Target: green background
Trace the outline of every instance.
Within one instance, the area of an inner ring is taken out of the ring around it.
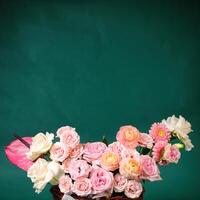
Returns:
[[[153,200],[198,199],[199,180],[200,174],[199,151],[200,109],[200,64],[200,23],[199,4],[192,1],[84,1],[8,1],[0,1],[0,192],[0,200],[28,199],[49,200],[51,196],[47,188],[39,195],[35,194],[30,181],[24,172],[9,163],[4,155],[4,148],[13,138],[12,134],[16,132],[22,136],[32,136],[41,131],[55,132],[60,126],[69,125],[76,127],[81,136],[82,142],[100,140],[103,134],[111,141],[115,139],[115,134],[120,126],[126,124],[133,124],[143,132],[148,131],[151,124],[173,114],[181,114],[192,123],[194,131],[191,136],[195,147],[192,152],[182,153],[182,159],[178,165],[170,165],[160,170],[164,181],[146,184],[146,200]]]

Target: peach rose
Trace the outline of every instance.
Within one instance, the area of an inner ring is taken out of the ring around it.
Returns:
[[[72,183],[72,179],[67,175],[62,176],[59,180],[59,188],[62,193],[67,194],[71,194],[72,190],[72,185],[73,187]]]
[[[82,177],[83,178],[78,178],[74,183],[73,192],[77,195],[82,197],[87,196],[90,194],[91,194],[92,190],[92,187],[90,179]]]
[[[107,147],[104,143],[100,142],[94,142],[92,143],[87,143],[84,145],[83,154],[83,159],[91,163],[92,162],[98,160],[102,155],[105,151]]]
[[[146,179],[152,181],[154,181],[161,180],[160,173],[160,172],[157,165],[156,164],[155,160],[149,156],[147,155],[142,155],[140,160],[142,171],[141,179],[142,177],[142,179]]]
[[[69,173],[72,179],[75,180],[78,178],[84,177],[88,177],[89,174],[91,170],[91,166],[84,160],[72,160],[70,163],[68,170],[69,170]]]
[[[105,170],[101,168],[97,168],[95,169],[93,168],[91,172],[91,176],[90,178],[92,185],[93,190],[93,194],[101,194],[101,196],[105,194],[105,196],[108,191],[112,190],[113,186],[113,175],[112,173]]]
[[[119,168],[119,165],[120,159],[119,155],[111,151],[105,151],[107,152],[103,153],[100,159],[100,163],[101,167],[109,171],[113,171]]]
[[[140,137],[140,133],[137,128],[136,128],[132,126],[128,125],[126,126],[122,126],[118,132],[116,137],[117,139],[121,144],[127,148],[135,148],[139,145],[138,144]]]
[[[140,162],[138,160],[129,158],[130,159],[123,159],[120,163],[119,171],[121,175],[122,175],[128,178],[138,178],[138,177],[141,173],[141,169]]]
[[[137,181],[133,180],[130,180],[130,182],[129,180],[125,189],[125,192],[124,192],[127,197],[130,198],[134,199],[140,197],[141,193],[142,195],[143,188],[141,183]]]
[[[55,161],[63,162],[69,155],[70,150],[69,147],[68,147],[62,143],[58,142],[57,142],[53,144],[50,150],[50,158]]]
[[[125,190],[127,183],[127,178],[124,176],[118,173],[114,176],[114,191],[117,192],[123,192]]]
[[[76,131],[74,130],[76,129],[69,126],[65,126],[60,128],[57,131],[57,135],[60,139],[61,143],[63,143],[71,148],[75,148],[79,143],[80,141],[80,137]]]

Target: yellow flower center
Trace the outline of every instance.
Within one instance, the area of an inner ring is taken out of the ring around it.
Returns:
[[[165,132],[161,130],[158,132],[158,134],[161,138],[162,137],[165,135]]]

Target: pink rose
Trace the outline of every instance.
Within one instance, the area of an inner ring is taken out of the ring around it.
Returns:
[[[92,162],[98,160],[102,155],[105,151],[107,147],[104,143],[100,142],[94,142],[92,143],[87,143],[84,145],[83,154],[83,159],[91,163]]]
[[[79,143],[80,141],[80,137],[76,131],[74,130],[76,129],[69,126],[64,126],[66,127],[62,127],[57,130],[57,135],[60,139],[61,142],[67,145],[71,148],[75,148]]]
[[[153,143],[154,143],[153,139],[150,135],[145,133],[141,133],[140,135],[139,144],[140,146],[145,147],[149,149],[151,149],[153,147]]]
[[[91,170],[91,166],[84,160],[73,160],[75,159],[71,160],[71,161],[68,168],[69,172],[70,175],[73,180],[77,180],[75,179],[83,177],[88,177],[89,174]]]
[[[117,154],[121,155],[122,148],[121,144],[117,141],[118,142],[114,142],[108,145],[108,149],[112,151],[113,152],[117,153]]]
[[[93,190],[93,194],[97,194],[106,193],[111,190],[112,190],[113,186],[113,175],[112,173],[105,170],[101,168],[97,168],[95,169],[93,168],[91,172],[91,177],[90,177],[92,185]]]
[[[177,146],[175,145],[174,145],[169,144],[165,146],[164,150],[163,159],[171,163],[178,163],[178,162],[180,158],[181,154]]]
[[[71,162],[75,159],[69,158],[68,158],[65,160],[64,161],[62,164],[63,169],[65,173],[69,173],[70,163],[71,165]]]
[[[127,197],[130,198],[134,199],[140,197],[141,193],[142,195],[143,188],[141,183],[137,181],[133,180],[130,180],[130,182],[129,180],[125,189],[125,192],[124,192]]]
[[[70,156],[72,158],[76,158],[76,159],[81,157],[83,153],[83,145],[82,144],[78,144],[75,148],[71,149]]]
[[[59,188],[61,192],[67,194],[71,194],[72,192],[72,182],[71,178],[67,175],[63,176],[59,179]]]
[[[152,181],[154,181],[161,180],[160,173],[160,172],[157,165],[156,164],[155,160],[149,156],[147,155],[142,155],[140,161],[142,169],[142,173],[141,177],[142,179],[146,179]]]
[[[163,160],[162,158],[163,158],[164,151],[165,147],[168,143],[165,141],[160,141],[158,142],[154,145],[152,155],[153,155],[153,159],[161,165],[165,165],[169,162]]]
[[[126,177],[118,173],[114,176],[114,191],[117,192],[123,192],[125,189],[127,184],[127,180]]]
[[[122,159],[132,159],[139,160],[140,159],[140,155],[138,151],[135,149],[129,149],[123,148],[122,152],[121,150],[121,155]]]
[[[140,136],[140,133],[137,128],[136,128],[132,126],[128,125],[126,126],[122,126],[118,132],[116,137],[117,139],[121,144],[127,148],[136,148],[138,145],[139,140]]]
[[[92,190],[92,187],[90,179],[82,177],[83,178],[78,178],[74,183],[73,191],[76,195],[84,197],[85,196],[89,196],[87,195],[91,194]]]
[[[50,158],[55,161],[63,162],[69,155],[69,151],[70,151],[69,147],[68,147],[62,143],[58,142],[57,142],[53,144],[50,150]]]

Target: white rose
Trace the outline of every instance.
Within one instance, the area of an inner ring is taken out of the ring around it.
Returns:
[[[62,176],[64,175],[64,172],[61,166],[57,163],[53,161],[52,162],[48,162],[44,159],[40,158],[28,169],[27,174],[28,178],[29,177],[34,184],[33,188],[35,188],[37,193],[39,193],[44,189],[48,182],[50,182],[54,184],[57,184],[58,182],[57,180]]]
[[[62,166],[58,163],[54,161],[50,161],[52,162],[49,162],[48,166],[46,167],[48,167],[48,171],[46,175],[46,181],[51,183],[53,185],[57,185],[59,183],[59,179],[64,175],[64,171]]]
[[[30,147],[30,151],[27,154],[27,158],[33,161],[39,157],[41,155],[45,153],[50,149],[52,145],[52,141],[54,137],[54,134],[50,133],[47,132],[45,136],[43,133],[39,133],[32,138],[32,143]]]
[[[175,133],[178,138],[184,143],[185,147],[186,150],[189,151],[194,147],[192,144],[190,139],[189,138],[188,134],[192,131],[191,126],[191,124],[183,117],[181,116],[180,115],[178,119],[174,114],[172,117],[168,117],[167,120],[162,120],[162,123],[164,123],[170,131]]]

